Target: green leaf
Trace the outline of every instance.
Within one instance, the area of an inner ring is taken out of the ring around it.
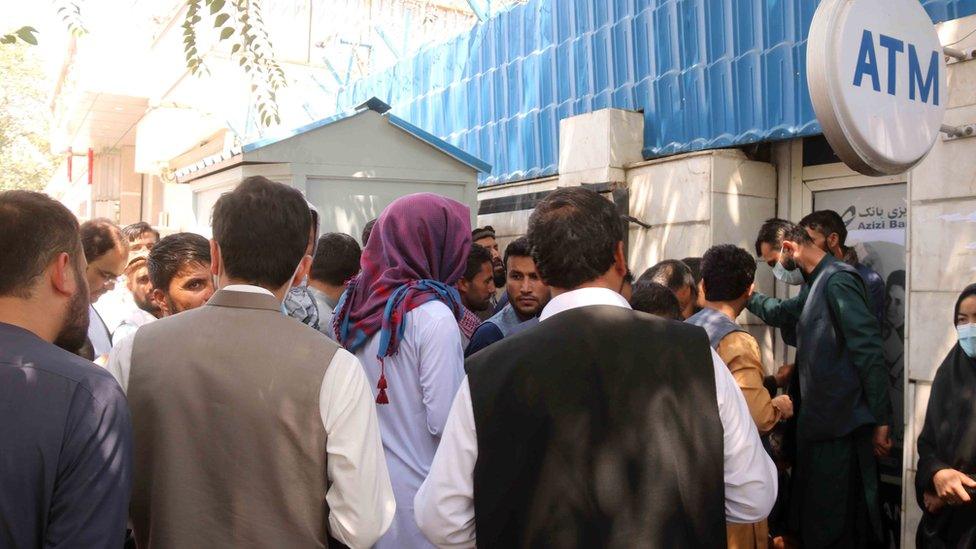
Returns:
[[[216,17],[214,26],[215,28],[222,27],[225,22],[229,19],[229,14],[223,13]]]
[[[215,14],[221,10],[225,4],[225,0],[213,0],[210,6],[210,13]]]
[[[242,46],[239,43],[234,45],[231,51],[231,54],[235,54],[240,50]]]
[[[221,41],[226,39],[233,35],[234,31],[235,30],[231,27],[226,27],[221,31],[220,35],[220,39]]]
[[[16,42],[17,40],[16,36],[15,36],[11,34],[7,34],[0,38],[0,44],[12,44]]]
[[[37,45],[38,43],[36,36],[33,35],[38,32],[38,31],[32,27],[26,26],[16,31],[16,35],[22,40],[27,43],[33,45]]]

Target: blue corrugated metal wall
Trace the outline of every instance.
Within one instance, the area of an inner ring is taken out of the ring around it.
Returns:
[[[819,133],[805,79],[805,46],[810,22],[820,0],[532,0],[481,24],[448,43],[429,48],[383,72],[357,82],[340,93],[338,109],[350,108],[374,95],[392,105],[395,114],[494,165],[492,173],[482,178],[484,185],[556,174],[558,153],[558,121],[563,118],[604,108],[643,109],[645,116],[644,158]],[[976,0],[921,0],[935,22],[976,14]]]

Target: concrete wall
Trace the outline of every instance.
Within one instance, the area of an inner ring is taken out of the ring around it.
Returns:
[[[905,343],[909,385],[906,391],[906,401],[904,521],[904,547],[912,547],[921,513],[915,501],[914,486],[917,459],[915,442],[924,419],[932,381],[939,365],[957,339],[950,319],[954,303],[960,291],[967,285],[976,281],[976,156],[976,138],[945,141],[940,137],[928,157],[911,172],[909,182],[909,281],[908,313]],[[949,102],[944,122],[951,125],[976,122],[976,61],[950,63],[948,69]],[[953,47],[967,50],[976,49],[976,35],[968,36],[976,26],[976,16],[939,24],[940,40],[945,44],[961,41]]]
[[[479,201],[484,206],[504,200],[513,201],[507,211],[483,213],[478,216],[478,226],[493,225],[502,247],[515,237],[525,234],[535,197],[558,187],[608,183],[611,188],[627,189],[628,213],[651,228],[632,223],[628,235],[628,264],[636,277],[660,260],[700,256],[712,245],[730,243],[752,251],[756,234],[763,221],[776,215],[777,173],[771,164],[750,160],[739,150],[706,151],[642,162],[640,154],[643,138],[643,118],[639,113],[607,109],[562,120],[560,124],[560,172],[558,178],[548,178],[488,188],[479,192]],[[764,351],[764,363],[768,371],[775,370],[773,332],[756,318],[746,313],[740,320],[759,341]],[[757,287],[766,294],[773,294],[773,280],[769,269],[758,268]]]
[[[777,183],[776,169],[770,164],[750,160],[739,150],[720,150],[688,154],[632,165],[626,170],[627,184],[630,194],[630,215],[650,225],[649,229],[632,224],[629,236],[629,264],[636,277],[660,260],[702,256],[709,247],[719,244],[734,244],[752,252],[756,235],[763,221],[774,216],[776,209]],[[764,352],[764,367],[771,372],[775,370],[772,330],[748,312],[738,319],[759,341]],[[773,280],[770,269],[757,268],[757,289],[767,294],[773,293]]]

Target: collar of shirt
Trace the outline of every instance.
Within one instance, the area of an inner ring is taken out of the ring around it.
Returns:
[[[593,287],[587,287],[574,290],[561,294],[552,298],[543,310],[539,318],[541,322],[559,313],[581,307],[597,305],[610,305],[630,309],[629,303],[619,293],[607,288]]]
[[[825,255],[810,275],[806,279],[807,284],[812,285],[817,278],[827,265],[833,261],[837,261],[830,253],[826,253]]]
[[[233,284],[220,288],[223,290],[241,292],[264,294],[271,296],[275,296],[273,293],[265,288],[253,285],[239,284]]]
[[[307,290],[312,297],[317,301],[320,300],[334,310],[339,300],[334,300],[329,297],[326,293],[308,284]]]

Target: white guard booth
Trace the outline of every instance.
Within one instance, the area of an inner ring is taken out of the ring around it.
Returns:
[[[177,185],[171,185],[166,200],[167,217],[185,229],[211,236],[210,221],[212,207],[220,195],[232,189],[246,177],[259,175],[298,188],[320,213],[320,233],[339,232],[350,234],[358,240],[365,223],[379,215],[386,206],[399,197],[417,192],[431,192],[457,200],[470,207],[472,225],[476,222],[478,173],[491,171],[491,166],[456,147],[389,113],[390,107],[374,97],[355,110],[312,123],[283,136],[265,139],[215,155],[176,170]]]

